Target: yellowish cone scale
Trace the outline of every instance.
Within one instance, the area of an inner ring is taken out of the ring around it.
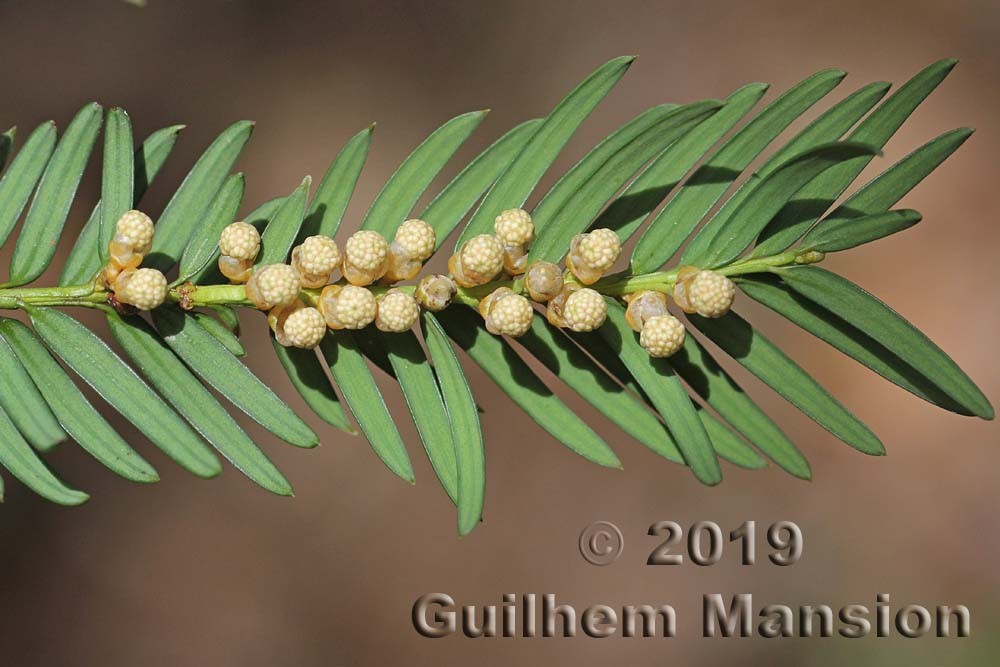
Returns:
[[[669,357],[679,351],[683,345],[685,337],[685,329],[681,321],[669,314],[652,317],[645,322],[640,333],[640,344],[652,357]]]
[[[137,268],[141,263],[144,257],[143,255],[135,250],[133,245],[129,242],[120,240],[116,235],[109,243],[109,252],[110,262],[114,264],[117,269]]]
[[[527,262],[528,253],[525,245],[514,245],[504,244],[503,269],[508,275],[515,276],[525,273]]]
[[[119,268],[112,259],[105,267],[102,274],[104,284],[108,287],[112,289],[115,282],[123,269]]]
[[[605,321],[607,314],[607,304],[603,296],[595,290],[588,288],[582,288],[575,291],[566,298],[562,314],[566,327],[578,332],[592,331],[600,327]]]
[[[377,303],[374,295],[367,288],[351,285],[331,285],[324,288],[319,299],[319,309],[323,315],[328,327],[335,330],[348,329],[354,330],[361,329],[375,321],[377,310]]]
[[[168,291],[166,278],[160,271],[148,268],[128,269],[119,274],[114,283],[115,295],[119,302],[131,305],[140,310],[151,310],[160,306],[165,300]]]
[[[595,283],[602,277],[601,273],[590,269],[574,258],[573,254],[568,254],[565,261],[567,269],[571,272],[576,280],[583,285],[589,285]]]
[[[257,267],[254,271],[246,286],[246,296],[258,309],[269,310],[277,306],[289,305],[298,298],[301,288],[301,281],[298,272],[289,265],[285,264],[273,264]]]
[[[690,282],[700,271],[697,267],[689,266],[683,266],[679,268],[673,292],[673,297],[678,306],[686,313],[693,313],[696,311],[689,302],[687,289]]]
[[[506,335],[514,337],[522,336],[530,329],[535,310],[528,299],[505,287],[500,287],[480,302],[480,311],[484,318],[487,330],[496,335]]]
[[[376,327],[381,331],[398,333],[411,329],[416,323],[419,313],[419,307],[412,295],[392,288],[378,299],[377,312],[375,320]]]
[[[413,279],[419,272],[423,265],[422,261],[409,253],[406,249],[399,244],[398,240],[394,240],[390,245],[387,258],[386,271],[380,282],[390,284]]]
[[[531,298],[538,302],[547,302],[554,298],[562,291],[564,282],[562,269],[554,263],[545,261],[540,261],[532,264],[525,273],[524,284]]]
[[[344,247],[342,272],[346,280],[355,286],[364,286],[369,285],[378,280],[386,273],[389,248],[388,243],[382,235],[370,230],[360,230],[352,235],[347,241]]]
[[[456,284],[462,287],[468,288],[477,286],[477,283],[466,276],[462,267],[459,253],[454,253],[449,259],[447,265],[450,274]]]
[[[567,326],[564,315],[565,306],[567,301],[572,294],[581,289],[579,286],[572,284],[565,284],[557,295],[548,300],[547,305],[546,316],[549,323],[556,327],[563,328]]]
[[[626,311],[626,321],[634,331],[641,332],[645,322],[652,318],[668,314],[667,304],[668,302],[666,294],[654,291],[645,290],[628,295],[626,299],[628,304]]]
[[[293,249],[291,257],[293,267],[299,272],[303,287],[316,289],[323,287],[329,283],[332,274],[340,266],[342,259],[341,251],[333,239],[327,236],[317,235],[306,238],[303,243]]]
[[[273,307],[267,314],[267,321],[270,328],[274,332],[276,341],[281,345],[285,347],[289,347],[290,343],[285,333],[285,322],[290,314],[296,310],[305,307],[305,303],[298,299],[289,305]]]
[[[323,274],[301,274],[300,277],[303,288],[316,289],[324,287],[330,282],[330,276]]]
[[[587,233],[578,235],[573,238],[566,260],[567,267],[582,284],[589,285],[594,283],[610,270],[621,254],[621,242],[616,232],[606,228],[599,228]]]
[[[139,267],[143,259],[143,256],[132,251],[130,245],[124,245],[112,240],[109,244],[109,260],[104,270],[103,275],[105,284],[112,287],[120,274],[124,271],[131,271]]]
[[[223,276],[230,280],[232,283],[239,284],[245,283],[249,280],[253,273],[253,259],[239,259],[226,255],[220,255],[218,262],[218,267]]]
[[[450,277],[442,275],[426,275],[418,283],[414,292],[414,297],[419,305],[425,309],[434,312],[441,311],[450,304],[457,291],[457,287],[454,281]]]
[[[231,257],[237,260],[254,260],[259,252],[261,243],[261,238],[257,229],[247,222],[237,221],[226,226],[220,234],[219,247],[221,255]]]

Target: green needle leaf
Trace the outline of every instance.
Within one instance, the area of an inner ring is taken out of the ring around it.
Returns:
[[[479,316],[468,308],[452,307],[438,313],[437,318],[448,334],[493,380],[521,409],[562,444],[591,461],[603,466],[621,468],[620,461],[607,444],[559,399],[525,363],[505,340],[486,331]]]
[[[767,461],[762,457],[729,428],[702,408],[696,405],[698,414],[715,450],[720,457],[741,468],[753,470],[767,467]]]
[[[895,204],[963,144],[972,135],[973,130],[969,128],[960,128],[940,136],[924,145],[904,158],[867,184],[824,219],[814,229],[819,229],[833,222],[885,211]]]
[[[548,324],[543,317],[535,317],[528,333],[517,339],[531,354],[579,395],[627,433],[654,452],[675,463],[684,464],[683,458],[668,430],[644,405],[597,367],[583,351],[567,335]],[[593,341],[602,342],[598,336],[580,334],[579,339],[588,338],[587,350]]]
[[[282,346],[271,335],[272,345],[279,360],[296,390],[317,416],[336,428],[351,434],[358,434],[350,422],[329,378],[315,351]]]
[[[370,148],[371,138],[375,127],[374,124],[354,135],[344,146],[329,167],[318,187],[309,209],[308,214],[300,232],[299,242],[310,236],[317,235],[334,236],[339,227],[365,163]]]
[[[10,167],[0,179],[0,248],[6,243],[46,166],[55,147],[57,134],[55,125],[50,121],[41,124],[32,132],[24,146],[16,155]]]
[[[458,473],[456,469],[456,449],[458,443],[454,438],[452,427],[442,394],[444,387],[440,387],[425,353],[415,333],[408,331],[400,333],[379,333],[378,340],[385,350],[392,366],[430,462],[445,491],[462,513],[461,495],[458,488]],[[476,440],[478,435],[468,432],[461,432],[458,437]],[[470,526],[470,531],[478,519],[478,515]],[[478,438],[481,448],[481,434]]]
[[[309,191],[311,184],[311,177],[307,176],[295,190],[286,197],[267,225],[261,237],[261,250],[254,264],[260,265],[279,263],[286,261],[303,223]]]
[[[36,330],[49,348],[111,405],[138,428],[165,453],[181,466],[200,477],[214,477],[222,471],[219,461],[204,444],[197,434],[144,383],[135,372],[98,337],[81,324],[67,315],[53,309],[33,309],[28,312]]]
[[[766,225],[796,193],[801,188],[824,171],[854,157],[874,154],[873,149],[864,145],[841,142],[836,142],[815,147],[785,163],[764,176],[751,188],[739,207],[728,217],[713,219],[695,236],[682,255],[681,264],[710,268],[714,268],[730,262],[739,256],[753,241]]]
[[[600,216],[591,227],[614,229],[622,239],[628,239],[638,230],[644,218],[656,208],[678,184],[702,156],[738,123],[759,100],[767,90],[767,85],[758,83],[744,86],[727,97],[724,106],[699,125],[696,132],[689,132],[670,146],[647,167]],[[655,219],[651,225],[650,234],[659,225]]]
[[[377,196],[365,216],[361,228],[378,232],[390,240],[395,230],[409,214],[423,193],[448,161],[480,124],[488,112],[484,110],[464,114],[452,119],[436,130],[413,151],[392,175]]]
[[[625,56],[605,63],[578,85],[545,117],[517,125],[470,161],[418,215],[434,227],[440,248],[461,224],[458,246],[475,234],[490,233],[499,211],[518,206],[531,210],[537,232],[527,260],[560,261],[575,235],[598,226],[612,228],[625,243],[641,229],[627,274],[649,274],[671,259],[732,274],[746,294],[922,399],[960,414],[994,418],[989,400],[955,362],[910,323],[858,286],[821,268],[785,261],[804,252],[831,253],[869,243],[915,225],[921,214],[892,208],[968,139],[973,130],[960,127],[921,146],[832,208],[885,144],[956,64],[947,59],[928,66],[887,99],[889,83],[864,85],[806,124],[804,115],[845,78],[838,69],[809,76],[748,119],[768,86],[751,83],[721,101],[654,106],[615,130],[561,176],[547,194],[533,193],[573,135],[635,60]],[[181,126],[161,129],[134,150],[130,117],[119,107],[108,111],[100,199],[73,244],[59,283],[74,290],[22,289],[48,270],[103,121],[103,109],[91,103],[78,112],[59,141],[52,122],[37,127],[7,169],[15,132],[0,133],[0,249],[14,232],[31,198],[0,301],[25,310],[36,331],[0,316],[0,473],[6,467],[42,495],[72,505],[88,497],[63,485],[37,456],[68,436],[115,473],[140,482],[157,481],[157,473],[115,432],[68,373],[76,374],[180,465],[205,478],[222,471],[206,440],[258,484],[277,494],[292,495],[289,483],[229,413],[219,394],[277,436],[300,448],[318,445],[318,435],[236,357],[244,355],[235,303],[188,312],[171,302],[150,312],[153,324],[79,296],[100,273],[117,218],[138,201],[171,152]],[[766,456],[797,477],[810,479],[810,466],[797,448],[711,355],[707,339],[840,440],[867,454],[885,454],[879,438],[802,368],[735,312],[713,320],[692,314],[684,349],[669,359],[650,358],[627,323],[621,301],[608,297],[609,317],[599,331],[586,335],[559,330],[537,316],[517,343],[489,333],[471,303],[475,288],[441,314],[422,313],[421,332],[339,331],[325,337],[318,352],[272,345],[294,387],[323,421],[354,434],[348,407],[383,463],[412,484],[410,457],[377,383],[375,366],[399,384],[433,469],[458,511],[458,532],[466,535],[481,521],[485,494],[485,454],[478,408],[454,346],[459,346],[535,421],[569,449],[602,466],[622,467],[612,449],[534,373],[524,350],[629,435],[668,460],[688,465],[702,483],[721,482],[720,458],[750,470],[767,466]],[[217,265],[219,232],[239,214],[245,190],[243,175],[231,173],[254,127],[244,120],[228,127],[204,152],[161,214],[146,266],[166,272],[180,264],[174,286],[226,282]],[[290,194],[265,202],[245,218],[263,234],[257,264],[287,261],[293,245],[314,234],[334,235],[342,223],[369,153],[374,125],[344,143],[310,202],[310,177]],[[405,158],[374,199],[361,226],[389,237],[429,191],[488,112],[458,115],[433,132]],[[55,308],[79,302],[103,312],[131,367],[88,328]],[[768,264],[766,273],[746,274],[749,265]],[[803,127],[789,140],[777,140],[792,126]]]
[[[642,134],[647,132],[679,108],[672,104],[663,104],[646,110],[624,124],[607,136],[564,173],[533,209],[532,216],[536,229],[548,228],[564,207],[575,198],[576,194],[610,158]]]
[[[884,212],[856,218],[841,218],[824,220],[810,231],[801,241],[802,248],[826,253],[850,249],[885,237],[907,229],[919,222],[923,218],[918,211],[904,209]]]
[[[242,343],[239,339],[224,323],[208,314],[200,312],[192,312],[191,315],[204,329],[214,337],[232,354],[237,357],[242,357],[246,355],[246,351]]]
[[[235,308],[226,306],[210,306],[208,309],[212,311],[230,332],[237,336],[240,336],[240,323],[239,318]]]
[[[718,227],[731,224],[735,213],[745,213],[741,207],[744,201],[761,183],[761,179],[767,177],[776,169],[785,165],[789,160],[821,145],[838,140],[846,132],[883,97],[890,87],[887,83],[879,82],[864,87],[856,91],[821,115],[788,142],[769,156],[763,165],[728,198],[718,212],[714,214],[708,225]]]
[[[185,366],[144,319],[134,316],[124,318],[113,312],[108,312],[108,322],[112,335],[140,371],[152,384],[197,431],[240,471],[263,488],[276,494],[286,496],[292,495],[292,490],[287,480],[223,407]]]
[[[874,455],[885,454],[884,448],[876,436],[797,364],[733,311],[719,319],[709,319],[694,315],[688,316],[692,323],[735,360],[808,416],[841,440],[862,452]]]
[[[193,371],[234,405],[266,429],[290,444],[300,447],[315,447],[319,441],[312,429],[213,336],[180,309],[172,307],[162,307],[153,311],[154,324],[169,346]]]
[[[102,264],[108,260],[108,246],[114,235],[116,223],[123,213],[133,208],[134,183],[133,136],[131,122],[127,113],[122,108],[114,108],[108,112],[105,131],[101,198],[102,206],[98,249]]]
[[[89,499],[87,494],[69,488],[56,478],[35,453],[17,430],[5,411],[0,408],[0,464],[37,494],[57,504],[71,506],[80,504]]]
[[[483,437],[477,409],[473,395],[458,358],[442,327],[433,314],[425,311],[422,315],[422,330],[441,390],[449,419],[454,449],[452,457],[457,470],[458,529],[461,535],[468,534],[480,522],[485,496],[486,473]]]
[[[41,342],[29,328],[16,320],[0,320],[0,335],[15,352],[64,429],[81,447],[114,473],[134,482],[157,482],[159,478],[155,470],[137,453],[132,449],[91,404]]]
[[[58,285],[63,286],[81,285],[90,282],[102,267],[99,251],[99,241],[102,203],[98,202],[77,237],[63,266]]]
[[[181,259],[178,277],[174,284],[181,284],[187,280],[197,284],[211,271],[216,267],[219,238],[223,229],[235,220],[245,192],[245,179],[243,173],[235,173],[227,178],[206,211],[199,225],[185,249]]]
[[[958,404],[927,378],[862,330],[796,292],[774,275],[761,274],[737,278],[737,283],[748,296],[771,309],[892,382],[922,399],[945,409],[967,415],[973,414]]]
[[[753,468],[767,466],[763,460],[755,463],[755,453],[712,414],[694,402],[695,407],[716,452],[720,457],[742,467]],[[572,339],[598,361],[609,374],[652,410],[655,409],[645,392],[622,362],[618,355],[602,337],[585,334],[571,334]],[[661,430],[669,440],[672,450],[672,456],[666,458],[686,466],[681,454],[665,426],[659,422]]]
[[[764,109],[728,140],[691,176],[639,239],[632,256],[632,269],[635,274],[656,270],[674,255],[702,219],[722,197],[732,184],[755,158],[779,134],[842,81],[845,73],[839,70],[825,70],[809,77],[787,91]]]
[[[781,278],[796,291],[865,332],[933,382],[957,402],[975,415],[985,419],[993,419],[994,411],[988,400],[974,383],[953,360],[921,332],[885,304],[850,281],[818,267],[802,266],[780,271]]]
[[[789,473],[802,479],[811,479],[811,470],[807,461],[794,444],[716,361],[704,346],[688,332],[682,350],[668,359],[670,364],[684,381],[731,425],[772,460]]]
[[[138,202],[146,192],[164,165],[185,125],[180,124],[165,127],[155,131],[148,136],[137,149],[133,157],[135,182],[134,186],[135,200]]]
[[[97,103],[90,103],[82,108],[70,123],[64,135],[56,147],[42,177],[14,249],[10,267],[10,285],[22,285],[37,279],[48,266],[54,254],[80,181],[100,129],[102,118],[102,109]]]
[[[685,460],[699,481],[711,485],[718,484],[722,478],[717,458],[704,426],[675,372],[665,359],[651,357],[639,344],[635,333],[626,322],[624,307],[609,299],[607,320],[599,330],[601,337],[618,353],[626,367],[639,384],[663,418]]]
[[[460,243],[473,235],[492,232],[495,217],[503,210],[523,206],[535,186],[558,156],[575,131],[624,75],[634,60],[635,56],[617,57],[606,63],[593,72],[561,101],[547,117],[531,139],[489,191],[469,222],[460,239]]]
[[[620,147],[603,162],[565,204],[548,224],[536,221],[538,236],[529,253],[528,263],[541,260],[557,262],[564,255],[574,235],[585,231],[608,201],[642,166],[721,107],[723,103],[709,100],[671,109],[660,120],[626,144]]]
[[[98,202],[74,243],[63,267],[59,282],[60,286],[83,284],[93,278],[102,265],[99,253],[99,237],[102,212],[102,203]],[[133,188],[135,204],[140,201],[151,183],[165,163],[175,144],[183,125],[175,125],[155,131],[140,145],[133,156],[134,172],[134,183]]]
[[[396,374],[385,348],[381,343],[379,339],[380,332],[375,327],[366,327],[362,329],[354,331],[352,335],[362,355],[370,362],[391,378],[396,379]]]
[[[178,124],[162,128],[151,133],[136,150],[133,160],[134,164],[134,189],[136,202],[143,196],[159,173],[173,149],[179,136],[185,125]]]
[[[755,173],[759,176],[766,175],[792,158],[805,152],[811,148],[838,140],[881,100],[892,86],[886,82],[875,82],[860,88],[832,106],[813,121],[804,129],[773,153]],[[723,208],[732,208],[739,203],[746,192],[740,192],[729,198]],[[743,191],[747,184],[739,189]]]
[[[0,171],[4,168],[13,149],[14,142],[16,135],[16,125],[0,135]],[[2,500],[2,489],[0,489],[0,500]]]
[[[0,378],[3,382],[4,391],[0,392],[0,405],[7,413],[17,428],[34,448],[42,452],[48,451],[64,440],[66,435],[33,381],[9,345],[0,340]],[[6,318],[0,318],[1,323]]]
[[[359,349],[353,332],[345,330],[328,334],[320,344],[320,349],[345,400],[374,451],[392,472],[403,479],[413,483],[414,477],[411,463],[401,438],[368,366]]]
[[[474,159],[436,196],[418,217],[426,222],[435,229],[438,249],[478,200],[506,169],[538,129],[543,119],[533,119],[516,126],[487,148]]]
[[[146,258],[145,265],[166,272],[175,264],[203,218],[205,212],[219,191],[252,133],[253,123],[249,121],[238,121],[222,132],[201,156],[171,199],[158,220],[151,254]]]
[[[872,156],[861,156],[828,171],[800,191],[794,201],[788,203],[778,216],[772,219],[761,235],[754,252],[755,256],[775,254],[791,246],[829,207],[847,188],[871,161]],[[953,60],[942,60],[921,71],[865,118],[847,138],[851,141],[866,144],[880,151],[896,131],[924,99],[941,83],[957,62]]]
[[[267,224],[271,221],[279,209],[285,201],[286,197],[276,197],[263,203],[243,218],[245,221],[254,226],[260,231],[266,228]]]

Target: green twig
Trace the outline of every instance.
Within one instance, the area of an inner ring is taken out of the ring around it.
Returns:
[[[113,303],[113,294],[96,281],[88,285],[57,287],[23,287],[0,289],[0,309],[15,309],[33,306],[40,307],[57,307],[70,306],[93,307]],[[200,285],[185,283],[174,287],[168,293],[167,302],[179,304],[185,309],[216,306],[255,307],[247,298],[244,284]],[[625,272],[608,276],[590,286],[605,295],[619,297],[639,291],[650,290],[668,293],[672,292],[680,267],[671,270],[635,275]],[[816,263],[824,258],[822,253],[794,249],[777,255],[737,260],[732,264],[715,270],[722,275],[731,276],[768,272],[788,265]],[[524,289],[522,280],[500,280],[472,288],[459,288],[454,302],[475,306],[484,297],[499,287],[509,287],[520,293]],[[398,289],[410,293],[416,288],[412,285],[389,286],[379,285],[370,288],[377,296],[391,289]],[[303,289],[302,300],[311,305],[318,303],[321,289]]]

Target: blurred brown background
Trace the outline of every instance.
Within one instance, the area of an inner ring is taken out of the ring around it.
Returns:
[[[319,425],[323,447],[298,451],[252,429],[295,486],[297,498],[279,499],[257,489],[231,469],[210,483],[185,475],[117,419],[161,472],[162,483],[145,489],[120,481],[69,444],[49,457],[62,478],[93,495],[83,508],[63,509],[40,501],[7,476],[7,499],[0,511],[0,665],[240,665],[513,664],[838,665],[852,663],[994,665],[1000,612],[996,513],[997,425],[947,414],[915,399],[779,319],[742,304],[754,321],[874,428],[890,450],[886,458],[869,459],[845,447],[757,383],[738,375],[810,456],[816,481],[801,483],[775,469],[747,473],[727,466],[724,485],[710,490],[623,436],[572,398],[566,397],[612,443],[626,466],[623,473],[597,468],[576,457],[519,414],[476,368],[468,368],[485,413],[489,475],[485,523],[468,538],[456,538],[452,511],[423,456],[412,424],[401,423],[419,480],[413,488],[390,475],[364,442]],[[63,125],[86,100],[128,108],[139,136],[176,121],[190,125],[143,207],[156,214],[203,147],[231,120],[253,118],[258,128],[239,166],[248,177],[247,208],[294,187],[306,172],[319,177],[345,138],[375,119],[379,131],[350,216],[356,221],[401,158],[433,128],[456,113],[490,106],[494,111],[459,157],[467,159],[516,122],[546,113],[574,83],[602,61],[622,53],[642,55],[620,86],[583,127],[555,170],[556,175],[611,129],[649,105],[723,96],[748,80],[769,81],[774,94],[821,67],[843,67],[852,74],[832,99],[874,79],[900,82],[930,61],[953,55],[963,62],[899,133],[871,174],[942,131],[969,124],[980,129],[964,147],[903,203],[924,213],[925,222],[896,238],[834,258],[830,263],[895,306],[950,352],[996,403],[1000,395],[995,339],[1000,316],[993,290],[1000,276],[996,155],[1000,152],[1000,5],[986,0],[809,3],[775,2],[201,2],[154,0],[144,10],[113,0],[0,3],[4,92],[0,100],[0,124],[27,130],[49,117]],[[680,616],[680,639],[429,640],[418,637],[409,623],[412,601],[427,591],[449,592],[461,603],[497,604],[503,592],[550,592],[581,609],[591,604],[673,603]],[[894,603],[966,603],[974,616],[971,639],[700,639],[701,594],[755,592],[755,603],[873,604],[876,592],[891,592]],[[796,520],[806,534],[805,556],[792,568],[738,567],[734,548],[717,567],[646,567],[643,561],[656,542],[644,530],[660,519],[717,521],[726,531],[745,521]],[[625,531],[626,553],[615,566],[592,568],[576,553],[579,530],[596,519],[614,520]],[[247,320],[248,363],[303,411],[270,352],[262,320]],[[69,224],[78,230],[99,192],[93,164]]]

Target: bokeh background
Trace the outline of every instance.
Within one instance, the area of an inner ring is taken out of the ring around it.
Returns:
[[[48,457],[64,479],[93,495],[86,506],[69,510],[42,502],[9,478],[0,517],[0,665],[226,665],[529,664],[839,665],[843,664],[994,665],[1000,617],[996,483],[999,460],[997,424],[962,418],[924,404],[772,315],[742,303],[754,321],[874,428],[887,445],[888,457],[869,459],[839,443],[743,372],[736,373],[812,459],[815,481],[798,482],[775,468],[750,473],[727,466],[725,483],[711,490],[628,439],[570,395],[565,399],[614,445],[626,470],[602,470],[575,456],[526,419],[471,365],[468,370],[485,411],[489,481],[484,525],[464,539],[455,537],[453,511],[434,479],[410,422],[400,422],[419,480],[414,488],[391,475],[363,442],[312,420],[324,442],[317,451],[294,450],[248,425],[293,483],[298,497],[284,500],[260,491],[230,468],[217,481],[199,481],[171,465],[122,420],[112,419],[159,469],[163,481],[151,488],[123,483],[69,444]],[[230,121],[250,117],[258,126],[239,166],[248,176],[247,209],[298,184],[304,173],[320,177],[344,139],[377,120],[374,147],[349,216],[355,222],[399,161],[434,127],[459,112],[488,107],[494,111],[455,161],[457,166],[518,121],[546,113],[577,80],[612,55],[642,55],[622,83],[581,129],[552,174],[557,175],[611,129],[649,105],[723,96],[743,83],[760,79],[774,84],[767,99],[817,69],[834,66],[850,71],[843,92],[877,79],[900,82],[931,61],[953,55],[963,62],[901,130],[869,175],[941,132],[966,124],[979,130],[965,146],[902,203],[923,212],[925,222],[897,237],[831,259],[830,264],[888,301],[948,350],[995,402],[1000,396],[1000,368],[995,351],[1000,312],[993,292],[1000,276],[996,154],[1000,151],[1000,5],[989,0],[858,2],[523,2],[213,2],[154,0],[143,10],[115,0],[0,2],[4,93],[0,98],[0,125],[27,129],[50,117],[62,125],[88,99],[129,109],[139,137],[170,122],[189,126],[143,206],[156,214],[202,149]],[[679,639],[428,640],[416,636],[409,609],[419,594],[445,591],[462,603],[498,603],[503,592],[551,592],[575,606],[671,602],[680,613]],[[754,592],[756,603],[873,604],[876,592],[890,592],[895,603],[966,603],[973,613],[970,639],[700,639],[701,594]],[[734,548],[717,567],[646,567],[649,523],[714,520],[728,531],[743,521],[795,520],[805,532],[805,555],[794,567],[738,567]],[[616,565],[598,569],[582,561],[575,545],[581,528],[598,518],[617,522],[625,532],[626,552]],[[306,415],[270,351],[262,319],[245,319],[249,365]],[[95,159],[80,192],[65,241],[81,226],[99,192]],[[402,408],[400,396],[386,386],[393,409]]]

